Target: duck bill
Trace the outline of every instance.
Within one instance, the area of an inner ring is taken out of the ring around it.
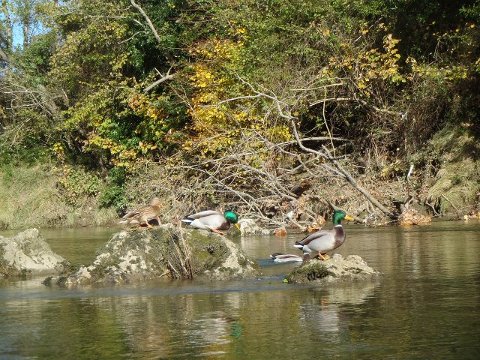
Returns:
[[[236,228],[240,231],[241,229],[240,230],[240,225],[237,223],[234,224]]]
[[[352,216],[348,215],[346,215],[344,219],[348,221],[354,221],[354,218]]]

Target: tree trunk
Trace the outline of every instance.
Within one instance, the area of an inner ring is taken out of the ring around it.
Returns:
[[[8,62],[8,57],[9,59],[8,53],[12,50],[13,36],[13,28],[10,13],[7,5],[8,1],[6,0],[1,0],[1,8],[0,10],[3,16],[3,20],[4,26],[3,33],[0,33],[0,56],[3,61]]]

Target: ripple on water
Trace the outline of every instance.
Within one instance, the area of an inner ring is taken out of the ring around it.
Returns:
[[[238,241],[248,254],[259,261],[265,276],[256,281],[208,282],[153,282],[137,286],[72,289],[45,288],[37,279],[0,283],[0,358],[105,359],[133,358],[144,359],[193,358],[277,359],[344,358],[366,359],[379,358],[402,359],[477,359],[480,353],[480,223],[435,223],[430,226],[404,229],[394,227],[371,229],[347,225],[347,242],[337,251],[343,255],[358,254],[383,273],[378,282],[345,286],[293,286],[282,283],[283,276],[296,264],[273,265],[267,257],[274,252],[294,253],[293,242],[302,234],[294,234],[285,238],[271,237],[243,238]],[[85,252],[80,258],[93,256],[100,240],[97,232],[89,247],[88,232],[81,232],[82,248],[75,247],[75,235],[69,232],[66,244],[73,247],[62,249],[62,232],[53,241],[57,249],[70,254]]]

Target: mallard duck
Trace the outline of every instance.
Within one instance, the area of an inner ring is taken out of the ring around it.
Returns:
[[[329,257],[326,254],[326,252],[334,250],[343,244],[345,240],[345,233],[341,221],[344,219],[350,221],[355,219],[341,210],[335,210],[333,214],[333,220],[334,228],[330,230],[323,230],[317,231],[296,242],[294,246],[300,249],[305,253],[309,254],[312,252],[318,252],[319,259],[325,260]]]
[[[153,220],[156,220],[157,224],[160,224],[160,219],[159,217],[161,209],[161,203],[159,198],[154,197],[148,206],[144,206],[129,212],[123,216],[119,223],[122,224],[134,225],[145,226],[150,228],[153,226],[149,223]]]
[[[302,262],[303,258],[300,256],[292,254],[274,253],[270,255],[270,258],[276,263],[281,263],[298,262]]]
[[[208,230],[224,235],[224,233],[220,230],[228,230],[233,223],[238,227],[238,215],[234,212],[230,210],[225,211],[223,214],[217,211],[211,210],[204,211],[189,215],[185,218],[181,220],[194,228]]]

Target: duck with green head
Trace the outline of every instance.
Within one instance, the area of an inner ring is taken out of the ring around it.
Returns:
[[[318,257],[322,260],[326,260],[328,257],[326,253],[335,249],[342,245],[345,241],[346,235],[341,222],[343,220],[353,221],[355,219],[341,210],[335,210],[333,214],[333,221],[334,227],[330,230],[320,230],[315,232],[296,242],[294,246],[302,250],[306,256],[307,260],[311,252],[318,252]]]
[[[193,228],[209,230],[223,235],[225,234],[221,230],[228,230],[233,223],[238,227],[238,215],[234,211],[228,210],[223,213],[223,214],[217,211],[211,210],[204,211],[189,215],[181,221],[188,224]]]

